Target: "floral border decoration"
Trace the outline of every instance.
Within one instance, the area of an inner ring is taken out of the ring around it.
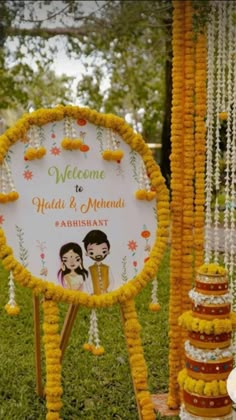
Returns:
[[[43,126],[43,125],[69,117],[76,119],[86,119],[93,124],[114,130],[133,149],[141,155],[149,177],[152,188],[156,191],[156,203],[158,226],[155,241],[150,253],[149,260],[145,263],[143,268],[134,279],[129,280],[126,284],[115,290],[104,295],[95,295],[91,296],[81,291],[73,291],[67,290],[48,281],[35,277],[15,259],[12,249],[8,246],[3,229],[0,229],[0,257],[6,270],[12,271],[15,280],[21,285],[25,287],[31,288],[35,295],[42,294],[47,298],[58,302],[61,301],[74,304],[79,304],[90,308],[101,307],[109,307],[116,303],[122,303],[135,297],[144,286],[155,277],[166,247],[169,234],[169,194],[159,167],[155,161],[150,150],[140,134],[135,133],[133,130],[123,119],[112,114],[103,114],[88,108],[73,106],[65,106],[59,105],[52,109],[40,109],[29,114],[25,114],[17,121],[15,125],[0,136],[0,163],[3,162],[5,156],[10,146],[22,138],[25,138],[27,132],[31,125]]]

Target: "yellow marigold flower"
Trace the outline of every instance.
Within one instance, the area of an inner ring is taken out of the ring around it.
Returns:
[[[66,150],[79,150],[83,142],[81,139],[69,138],[64,138],[61,142],[61,146]]]
[[[8,194],[0,193],[0,203],[7,203],[9,201],[9,197]]]
[[[92,353],[95,355],[99,356],[104,354],[105,352],[104,348],[101,346],[97,347],[93,347],[92,349]]]
[[[108,150],[104,150],[102,153],[102,156],[104,160],[108,160],[108,161],[112,160],[112,150],[106,149]]]
[[[135,194],[135,197],[139,200],[145,200],[146,198],[146,190],[137,190]],[[0,198],[1,200],[1,196]]]
[[[203,380],[198,380],[196,385],[195,388],[195,392],[200,395],[204,395],[203,394],[205,383]]]
[[[161,308],[160,304],[158,303],[150,303],[149,305],[149,309],[154,312],[158,312]]]
[[[83,349],[87,351],[91,351],[92,352],[94,345],[91,343],[84,343],[83,345]]]
[[[118,161],[122,159],[124,155],[124,154],[123,150],[116,149],[118,150],[113,151],[112,155],[113,159],[114,160]]]
[[[19,198],[19,194],[15,191],[12,191],[8,193],[9,201],[14,201],[18,199]]]
[[[59,416],[58,412],[48,412],[46,415],[46,420],[59,420],[60,417]]]
[[[215,263],[211,263],[209,264],[203,264],[201,267],[200,265],[198,272],[200,273],[207,274],[218,274],[222,275],[227,274],[227,270],[223,267]]]
[[[56,386],[51,387],[47,384],[46,388],[45,386],[45,391],[46,395],[50,396],[55,397],[61,396],[63,392],[62,387]]]
[[[228,118],[228,113],[226,112],[220,112],[219,115],[219,119],[222,121],[226,121]]]
[[[38,148],[29,147],[26,151],[24,155],[25,159],[28,160],[39,159],[43,157],[46,153],[46,151],[45,147],[42,147],[42,146]]]
[[[227,392],[226,381],[222,380],[219,380],[219,393],[220,395],[224,395],[228,393]]]
[[[20,311],[20,309],[18,305],[15,305],[13,306],[9,304],[6,304],[5,307],[5,309],[8,314],[8,315],[12,315],[13,316],[18,315],[18,314]]]
[[[156,192],[154,191],[147,191],[146,193],[146,197],[147,201],[152,201],[156,196]]]
[[[236,313],[235,312],[231,312],[230,317],[232,324],[232,328],[235,329],[236,329]]]
[[[54,324],[52,325],[45,322],[43,324],[43,329],[45,334],[52,334],[57,332],[59,328],[59,327],[56,323],[54,326]]]
[[[62,408],[63,405],[61,401],[57,402],[51,402],[47,401],[46,404],[46,405],[49,410],[58,411]]]

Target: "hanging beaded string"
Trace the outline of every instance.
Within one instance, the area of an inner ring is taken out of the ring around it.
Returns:
[[[235,211],[236,193],[236,189],[235,185],[236,181],[236,103],[234,90],[236,85],[236,72],[235,57],[231,58],[232,62],[232,83],[231,85],[232,89],[232,93],[231,97],[232,101],[231,106],[231,121],[232,125],[231,140],[232,144],[231,149],[231,182],[230,201],[231,205],[230,210],[230,252],[229,273],[233,282],[233,277],[235,266],[235,244],[234,240],[235,236]],[[236,35],[235,26],[232,21],[233,12],[232,3],[229,12],[229,34],[230,40],[229,44],[231,47],[231,52],[236,51],[236,43],[235,39]],[[235,295],[234,285],[232,283],[232,293]],[[230,56],[233,57],[233,54]]]
[[[144,163],[142,161],[139,173],[139,189],[135,194],[136,198],[140,200],[145,200],[150,201],[156,197],[156,195],[155,191],[152,191],[150,181],[148,176],[146,170]]]
[[[207,104],[206,129],[207,127],[206,144],[206,170],[205,187],[206,201],[206,205],[205,236],[205,262],[209,264],[211,257],[211,206],[212,192],[213,184],[212,186],[213,164],[213,114],[214,92],[214,82],[213,84],[214,76],[214,28],[215,22],[214,13],[212,13],[211,19],[208,25],[207,38]]]
[[[12,173],[10,168],[5,158],[1,166],[1,186],[0,199],[0,203],[6,203],[12,201],[13,201],[19,198],[19,194],[16,191],[15,185],[13,179]]]
[[[43,148],[41,133],[42,127],[39,127],[34,125],[30,127],[29,134],[29,141],[28,146],[24,154],[25,160],[29,160],[38,159],[42,158],[46,153],[46,150],[44,146]]]
[[[113,130],[110,130],[110,136],[111,140],[112,148],[114,151],[118,150],[118,145],[116,136]]]
[[[65,117],[64,120],[64,132],[65,136],[61,142],[61,146],[66,150],[76,150],[80,149],[83,144],[83,140],[79,138],[77,138],[77,134],[75,129],[74,122],[73,118],[69,117]]]
[[[6,310],[9,315],[16,315],[19,313],[20,309],[15,300],[15,288],[13,276],[12,272],[10,270],[9,279],[9,300],[5,307]]]
[[[149,305],[149,309],[154,312],[156,312],[160,310],[160,305],[158,301],[158,280],[156,277],[152,282],[151,300],[151,303]]]
[[[221,50],[222,57],[221,76],[222,86],[221,84],[222,98],[222,107],[221,111],[225,112],[226,108],[226,85],[227,87],[226,80],[226,68],[225,63],[227,63],[227,50],[226,37],[227,17],[227,7],[226,9],[225,4],[224,2],[219,4],[222,10],[222,25],[220,29],[221,33],[222,45],[222,52]]]
[[[108,150],[113,150],[112,139],[111,131],[112,131],[111,129],[107,129],[106,132],[106,145]]]
[[[113,161],[119,161],[123,158],[124,154],[123,150],[119,149],[118,150],[117,141],[115,137],[115,134],[112,129],[108,128],[106,131],[106,137],[107,149],[106,149],[102,152],[102,156],[104,160]]]
[[[65,136],[66,138],[70,138],[71,136],[71,128],[70,119],[69,117],[65,117],[64,120],[64,130]]]
[[[89,351],[95,355],[101,355],[104,353],[104,349],[100,344],[97,315],[95,310],[94,308],[91,312],[90,318],[90,322],[88,338],[88,343],[85,343],[83,347],[84,347],[84,349]]]
[[[227,80],[227,114],[226,137],[226,158],[225,181],[225,202],[224,225],[224,264],[229,271],[230,251],[231,246],[230,229],[230,182],[232,174],[231,169],[232,141],[232,117],[231,106],[233,97],[232,72],[232,57],[233,53],[232,48],[232,37],[228,27],[228,37],[227,42],[228,46],[227,50],[228,52],[227,63],[228,67]],[[228,13],[232,13],[232,4],[230,1],[227,8],[228,16],[227,20],[229,25],[231,15]]]
[[[220,215],[219,208],[220,178],[220,160],[221,156],[220,143],[220,125],[219,114],[222,107],[222,78],[221,80],[222,73],[221,68],[224,66],[222,49],[223,45],[221,28],[223,23],[222,20],[223,20],[222,7],[215,4],[216,22],[216,31],[218,34],[218,39],[216,42],[217,53],[216,68],[216,79],[215,83],[216,87],[216,93],[215,112],[216,116],[215,139],[215,163],[214,167],[215,193],[214,223],[214,262],[218,264],[219,250],[219,219]]]

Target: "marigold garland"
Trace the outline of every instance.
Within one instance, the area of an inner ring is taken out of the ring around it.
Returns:
[[[231,332],[233,328],[231,319],[219,319],[207,320],[199,318],[193,316],[192,311],[188,311],[184,313],[179,317],[179,324],[180,326],[185,328],[189,331],[199,332],[201,333],[218,335],[227,332]]]
[[[8,270],[12,270],[15,280],[23,286],[31,288],[35,294],[43,294],[48,299],[86,306],[90,308],[103,307],[108,307],[114,304],[123,302],[136,296],[139,291],[150,281],[155,277],[164,252],[166,247],[169,234],[169,194],[159,167],[155,162],[153,158],[152,153],[139,134],[134,133],[131,127],[121,118],[111,114],[103,114],[90,109],[74,106],[64,106],[60,105],[52,109],[40,109],[29,114],[25,114],[14,126],[6,131],[0,138],[0,161],[2,163],[9,147],[21,138],[25,138],[27,132],[32,125],[41,126],[56,121],[60,121],[67,117],[77,120],[86,120],[92,123],[103,126],[112,130],[120,135],[125,142],[133,149],[140,154],[142,158],[149,176],[150,183],[153,190],[148,192],[147,201],[156,197],[156,207],[158,223],[157,235],[149,256],[149,260],[145,263],[143,268],[134,279],[130,280],[118,289],[107,294],[101,295],[89,295],[83,292],[67,290],[48,281],[43,281],[32,274],[15,259],[12,249],[8,246],[5,238],[4,231],[0,228],[0,258],[2,258],[4,267]]]
[[[182,242],[183,216],[182,212],[183,204],[183,193],[182,189],[183,171],[183,138],[184,128],[183,124],[184,100],[183,94],[184,90],[184,53],[185,47],[184,36],[185,30],[184,14],[185,2],[178,0],[173,2],[173,31],[172,42],[173,56],[172,79],[172,109],[171,132],[171,144],[172,148],[171,153],[171,190],[172,194],[171,207],[172,226],[171,233],[170,276],[169,326],[169,389],[167,403],[169,407],[175,409],[179,407],[180,403],[180,397],[177,380],[177,375],[181,368],[181,357],[182,352],[180,346],[181,331],[177,320],[182,312],[181,268],[182,254]]]
[[[61,396],[63,392],[61,384],[61,351],[59,347],[60,337],[58,333],[59,327],[59,317],[58,313],[59,311],[56,303],[51,300],[46,299],[43,304],[44,314],[44,321],[43,326],[44,336],[43,338],[45,350],[46,364],[46,384],[45,388],[46,402],[47,410],[48,410],[46,418],[48,420],[56,419],[59,420],[60,418],[59,413],[62,406]]]
[[[172,26],[173,32],[172,39],[173,57],[172,78],[173,86],[172,90],[171,153],[171,183],[172,199],[171,203],[172,217],[170,274],[171,286],[170,290],[169,321],[170,348],[169,353],[169,383],[168,406],[172,408],[178,408],[181,399],[177,380],[177,376],[183,362],[183,347],[187,332],[180,330],[177,320],[181,313],[190,309],[191,303],[188,294],[193,282],[194,266],[199,266],[203,261],[204,195],[204,172],[205,134],[206,130],[204,120],[206,109],[206,61],[205,40],[204,36],[198,36],[196,44],[194,40],[193,25],[193,14],[192,1],[173,0],[173,22]]]
[[[147,377],[147,368],[145,360],[141,343],[140,335],[141,327],[136,313],[135,304],[133,300],[129,300],[124,303],[121,306],[124,319],[124,329],[129,356],[129,359],[135,392],[137,401],[139,405],[142,417],[143,420],[155,420],[156,416],[154,412],[154,405],[152,401],[151,396],[148,390]]]
[[[215,275],[221,275],[219,276],[226,275],[228,272],[228,270],[222,266],[216,263],[211,263],[207,264],[203,264],[199,267],[198,272],[200,274],[205,274],[210,275],[208,274]]]
[[[225,380],[221,380],[205,381],[201,379],[197,380],[192,378],[187,374],[187,369],[182,369],[184,370],[181,370],[178,376],[178,380],[180,387],[189,392],[198,394],[199,395],[210,396],[214,396],[216,397],[222,395],[226,395],[227,393],[226,382]]]
[[[197,34],[196,49],[195,74],[195,169],[195,197],[194,201],[195,205],[194,222],[194,237],[195,267],[199,267],[204,261],[204,240],[205,218],[205,159],[206,125],[205,121],[206,113],[206,73],[207,69],[206,60],[206,53],[207,49],[206,40],[206,34]]]

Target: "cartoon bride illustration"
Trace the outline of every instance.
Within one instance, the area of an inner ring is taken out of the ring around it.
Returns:
[[[61,267],[59,271],[57,276],[60,284],[65,288],[73,290],[83,290],[85,285],[86,278],[88,277],[88,271],[84,268],[83,263],[83,259],[82,250],[80,246],[76,243],[71,242],[65,244],[61,247],[59,252],[61,263]]]

